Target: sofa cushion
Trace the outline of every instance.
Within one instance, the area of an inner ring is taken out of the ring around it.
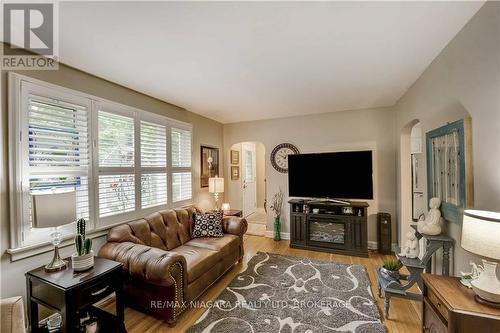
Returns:
[[[192,246],[186,244],[175,248],[169,251],[169,252],[178,254],[184,257],[186,261],[187,271],[187,279],[188,283],[189,283],[195,280],[205,272],[209,270],[213,266],[221,259],[221,253],[216,251],[205,248]]]
[[[204,248],[212,250],[217,251],[225,252],[233,250],[238,250],[239,242],[239,237],[235,235],[227,234],[222,237],[217,238],[213,237],[194,238],[185,244],[186,245]]]
[[[223,237],[224,235],[222,229],[222,219],[223,217],[222,212],[217,212],[215,213],[195,214],[194,219],[194,225],[192,233],[192,238],[203,237]]]
[[[188,232],[190,236],[192,233],[194,223],[193,218],[195,213],[200,212],[200,211],[201,210],[194,206],[190,206],[182,208],[179,209],[175,209],[179,222],[185,226]]]

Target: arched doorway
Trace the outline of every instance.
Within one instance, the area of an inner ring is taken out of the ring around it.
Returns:
[[[423,169],[415,169],[415,163],[420,163],[420,168],[424,168],[423,161],[423,142],[422,133],[419,120],[415,119],[406,124],[401,131],[400,138],[400,153],[399,157],[400,169],[400,175],[399,179],[400,187],[400,192],[399,209],[400,213],[399,244],[402,245],[406,238],[406,233],[410,230],[410,226],[414,218],[414,199],[419,200],[415,204],[422,205],[421,200],[426,200],[422,189],[420,198],[419,196],[419,186],[425,180],[421,179]],[[417,184],[415,184],[415,178],[417,178]]]
[[[227,189],[227,200],[230,204],[231,208],[237,209],[241,209],[249,224],[247,233],[255,235],[264,236],[266,231],[267,216],[266,211],[266,173],[265,168],[266,164],[265,155],[265,146],[260,142],[241,142],[233,144],[228,152],[230,166]]]

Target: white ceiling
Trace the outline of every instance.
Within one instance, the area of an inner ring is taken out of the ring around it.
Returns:
[[[62,2],[59,9],[60,25],[60,56],[64,63],[224,123],[393,105],[481,6],[482,2],[362,2],[281,3],[201,2],[178,3],[168,2],[86,3]]]

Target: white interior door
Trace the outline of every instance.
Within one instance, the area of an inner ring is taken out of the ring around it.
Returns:
[[[244,217],[248,216],[256,211],[256,169],[256,153],[255,144],[249,143],[242,143],[242,164],[243,168],[242,173],[242,198],[243,202],[242,204]]]

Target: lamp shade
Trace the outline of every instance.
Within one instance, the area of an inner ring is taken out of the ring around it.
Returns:
[[[215,177],[213,178],[209,178],[209,192],[212,193],[223,193],[224,191],[224,178]]]
[[[38,228],[56,227],[74,222],[76,219],[76,195],[75,191],[56,193],[52,192],[36,194],[32,194],[33,202],[32,219],[33,223],[33,227]]]
[[[493,259],[500,259],[500,213],[478,210],[465,210],[464,213],[462,230],[461,245],[465,250],[475,254]]]

